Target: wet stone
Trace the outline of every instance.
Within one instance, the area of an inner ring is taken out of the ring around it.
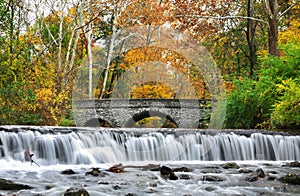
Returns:
[[[144,192],[148,193],[157,193],[158,191],[152,188],[150,188]]]
[[[28,189],[32,189],[33,187],[26,185],[14,183],[13,181],[8,180],[1,178],[0,179],[0,190],[17,190]]]
[[[225,179],[221,177],[217,176],[207,175],[205,176],[203,176],[203,181],[215,181],[216,182],[225,181]]]
[[[276,177],[274,176],[270,176],[266,179],[269,181],[272,181],[276,179]]]
[[[294,161],[294,162],[287,163],[287,164],[283,166],[287,167],[300,167],[300,162],[298,161]]]
[[[128,193],[124,196],[139,196],[137,194],[133,193]]]
[[[45,188],[47,190],[51,189],[55,187],[55,185],[46,185]]]
[[[85,173],[85,175],[89,175],[96,176],[104,177],[109,174],[106,174],[108,173],[103,172],[98,168],[92,168],[91,171]]]
[[[68,175],[78,174],[75,172],[71,169],[67,169],[63,171],[62,170],[61,174]]]
[[[268,171],[269,174],[277,174],[279,172],[275,171],[271,170],[273,171]]]
[[[115,190],[120,190],[122,188],[118,185],[114,185],[113,188]]]
[[[186,167],[180,167],[178,168],[174,168],[173,171],[176,172],[190,172],[193,170]]]
[[[256,170],[255,169],[254,175],[259,178],[264,178],[265,177],[265,173],[263,169],[259,168]]]
[[[110,182],[103,181],[99,181],[98,184],[104,185],[108,185],[109,183]]]
[[[223,172],[219,169],[205,169],[201,170],[201,173],[207,174],[208,173],[215,173],[216,174],[221,173]]]
[[[228,169],[239,169],[240,167],[234,162],[228,162],[230,163],[226,163],[221,165],[223,167],[221,168]]]
[[[273,166],[273,165],[269,163],[265,163],[262,165],[266,166],[270,166],[269,167]]]
[[[160,169],[160,173],[162,178],[172,180],[177,180],[178,178],[175,174],[173,170],[170,168],[166,166],[162,166]]]
[[[89,196],[89,193],[84,189],[82,188],[72,187],[68,189],[67,189],[65,193],[64,192],[64,196]]]
[[[209,192],[211,192],[217,189],[213,187],[206,187],[205,190]]]
[[[191,178],[189,175],[185,174],[181,174],[179,177],[179,179],[188,180],[192,179]]]
[[[248,182],[254,182],[258,180],[257,176],[248,176],[250,177],[247,177],[244,179]]]
[[[241,168],[239,171],[239,173],[250,173],[254,171],[247,168]]]
[[[300,185],[300,176],[296,175],[298,174],[291,173],[293,174],[288,174],[285,176],[279,179],[281,182],[286,183],[298,185]]]
[[[151,182],[147,183],[148,186],[153,187],[157,187],[158,186],[157,183],[153,182]]]

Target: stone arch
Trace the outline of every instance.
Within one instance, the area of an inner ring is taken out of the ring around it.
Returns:
[[[170,116],[158,111],[153,111],[149,110],[151,111],[145,111],[138,113],[134,115],[126,122],[125,127],[133,127],[136,123],[137,122],[141,120],[149,117],[153,117],[157,116],[165,119],[168,120],[176,125],[176,127],[178,127],[178,123]]]
[[[84,126],[91,127],[114,127],[113,125],[106,120],[101,118],[91,118],[91,119],[85,122]]]

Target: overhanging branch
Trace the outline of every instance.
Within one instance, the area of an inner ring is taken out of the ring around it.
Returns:
[[[176,18],[185,17],[190,17],[207,19],[221,20],[238,19],[248,19],[260,22],[267,24],[268,24],[267,22],[261,19],[252,17],[242,16],[219,16],[221,17],[214,16],[207,16],[191,15],[179,15],[175,17],[178,17]]]

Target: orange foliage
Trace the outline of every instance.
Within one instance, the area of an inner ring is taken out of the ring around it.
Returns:
[[[136,86],[132,91],[132,98],[175,98],[175,94],[172,90],[168,85],[154,82],[152,83],[147,83],[141,86]]]

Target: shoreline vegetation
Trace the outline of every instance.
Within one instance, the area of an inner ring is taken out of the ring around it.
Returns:
[[[208,0],[198,1],[158,0],[90,1],[37,1],[33,3],[23,0],[17,2],[0,0],[0,124],[41,125],[60,125],[67,126],[76,125],[73,121],[72,99],[78,97],[86,99],[125,98],[189,98],[210,99],[218,88],[224,88],[226,92],[226,111],[224,129],[273,129],[300,130],[300,20],[299,16],[300,4],[299,0],[276,1],[272,0],[260,1],[238,1],[228,0],[212,1]],[[159,127],[161,123],[158,119],[143,119],[135,125],[141,127]],[[186,47],[193,52],[180,53],[178,48],[170,46]],[[176,32],[179,36],[166,36],[166,32]],[[201,57],[194,54],[205,52],[209,53]],[[202,123],[199,127],[207,125],[208,121]],[[217,70],[217,74],[207,73]],[[211,65],[211,70],[204,70]]]

